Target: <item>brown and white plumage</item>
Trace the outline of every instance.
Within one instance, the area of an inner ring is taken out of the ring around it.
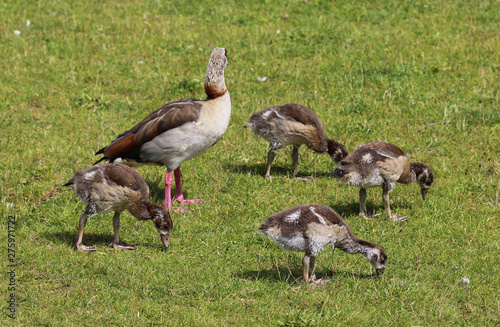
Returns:
[[[281,247],[287,250],[305,252],[303,260],[303,277],[306,283],[310,279],[314,281],[314,268],[315,258],[322,250],[327,245],[352,254],[359,253],[363,254],[376,270],[377,274],[383,274],[386,264],[387,254],[384,248],[375,244],[359,239],[353,234],[343,219],[331,208],[327,206],[315,204],[306,204],[297,206],[267,217],[260,227],[259,230]]]
[[[120,249],[135,249],[135,246],[125,246],[119,244],[119,229],[120,213],[127,210],[136,218],[142,220],[153,220],[165,247],[169,247],[169,237],[172,227],[172,221],[169,213],[165,208],[149,202],[149,191],[148,187],[140,175],[130,167],[120,164],[105,164],[96,166],[78,172],[63,186],[72,186],[75,193],[86,206],[84,214],[80,217],[78,235],[75,246],[81,251],[93,251],[97,250],[95,246],[86,246],[82,244],[83,233],[88,217],[101,213],[116,211],[113,218],[114,238],[110,246]]]
[[[366,195],[366,188],[377,187],[382,187],[383,191],[382,196],[386,213],[386,217],[398,221],[405,220],[409,217],[404,216],[392,215],[389,200],[389,193],[393,188],[397,182],[407,184],[417,181],[421,189],[422,198],[425,200],[428,189],[431,187],[434,179],[432,171],[428,166],[418,162],[411,163],[403,151],[395,145],[385,142],[376,141],[361,146],[347,157],[342,160],[332,174],[338,178],[341,182],[361,188],[359,193],[360,201],[360,215],[367,216],[365,203]]]
[[[317,116],[311,109],[299,104],[286,104],[268,108],[253,114],[250,118],[248,122],[244,127],[251,129],[255,134],[260,136],[270,143],[270,147],[266,169],[265,178],[270,177],[270,173],[271,165],[275,155],[274,152],[278,149],[291,145],[293,146],[292,158],[293,162],[293,175],[297,176],[298,156],[298,151],[300,146],[304,144],[310,149],[318,153],[328,153],[334,162],[338,162],[348,155],[344,146],[326,137],[322,124]]]
[[[183,99],[171,102],[156,110],[150,114],[135,126],[119,135],[111,144],[96,152],[105,156],[100,160],[107,159],[111,162],[121,162],[131,166],[145,164],[156,164],[166,166],[168,171],[165,177],[165,206],[171,209],[171,198],[170,194],[172,181],[171,172],[174,171],[176,186],[176,195],[175,200],[182,203],[194,203],[202,200],[185,200],[182,191],[180,166],[182,162],[193,158],[203,153],[220,139],[227,129],[231,113],[231,103],[229,93],[225,85],[224,70],[227,65],[226,49],[222,48],[215,48],[210,57],[205,79],[206,100]]]

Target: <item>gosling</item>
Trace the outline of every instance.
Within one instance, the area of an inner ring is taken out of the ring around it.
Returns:
[[[97,214],[115,211],[113,218],[114,237],[110,247],[123,250],[136,250],[134,245],[120,245],[119,240],[120,213],[127,210],[136,218],[142,220],[153,220],[165,248],[169,247],[169,238],[173,224],[169,212],[161,206],[149,202],[149,190],[147,185],[139,174],[131,168],[122,164],[102,164],[75,173],[73,177],[63,186],[72,186],[75,193],[86,206],[85,212],[80,216],[78,233],[76,244],[77,249],[83,252],[97,251],[96,246],[86,246],[82,244],[83,233],[88,218]]]
[[[428,166],[419,162],[414,162],[410,163],[409,159],[401,149],[395,145],[385,142],[376,141],[361,146],[347,157],[342,160],[332,174],[340,181],[353,186],[360,187],[359,197],[360,199],[360,215],[370,219],[373,215],[367,215],[365,202],[366,198],[366,188],[381,187],[383,191],[382,196],[385,209],[386,217],[395,221],[403,221],[409,218],[406,216],[401,216],[391,213],[389,197],[389,193],[394,187],[396,182],[406,184],[416,181],[420,187],[423,200],[425,200],[428,190],[432,186],[434,179],[432,171]]]
[[[351,254],[362,253],[376,271],[377,276],[381,276],[386,268],[387,253],[383,247],[357,238],[344,221],[333,209],[327,206],[315,204],[305,204],[297,206],[267,217],[260,227],[260,231],[281,247],[287,250],[305,252],[303,259],[303,278],[306,283],[316,281],[314,270],[315,258],[326,245],[336,248]]]

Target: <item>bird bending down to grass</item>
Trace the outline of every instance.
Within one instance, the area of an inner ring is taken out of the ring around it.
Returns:
[[[123,250],[136,250],[135,246],[131,245],[127,246],[119,244],[119,225],[121,212],[127,210],[136,218],[142,220],[152,220],[166,249],[169,245],[169,238],[173,224],[169,212],[161,206],[149,202],[149,191],[148,187],[140,175],[130,167],[120,164],[105,164],[96,166],[78,172],[63,186],[72,186],[75,193],[86,206],[85,211],[79,219],[79,226],[76,244],[77,249],[84,252],[94,251],[98,249],[94,246],[86,246],[82,244],[83,233],[88,217],[101,213],[115,211],[113,222],[114,235],[113,242],[108,246]]]
[[[270,175],[271,165],[275,156],[274,152],[278,149],[291,145],[293,146],[292,158],[293,164],[293,176],[297,176],[298,164],[298,154],[299,148],[303,143],[310,149],[318,153],[328,153],[333,162],[338,162],[348,155],[344,146],[326,137],[322,124],[316,114],[309,108],[299,104],[286,104],[268,108],[253,114],[250,118],[248,122],[244,127],[252,130],[254,134],[259,135],[270,143],[270,149],[268,154],[265,177],[269,179]]]
[[[183,99],[171,102],[154,111],[132,128],[122,133],[109,145],[96,152],[105,156],[97,162],[106,159],[112,162],[119,162],[131,166],[146,164],[164,165],[168,168],[165,177],[165,207],[171,210],[171,200],[172,172],[174,172],[176,187],[176,194],[174,200],[183,204],[201,202],[201,199],[185,200],[182,190],[180,166],[182,162],[193,158],[203,153],[220,139],[227,129],[231,113],[231,105],[229,93],[225,85],[224,70],[227,65],[227,51],[223,48],[215,48],[210,57],[204,83],[205,91],[207,96],[206,100]],[[173,211],[185,211],[183,209]]]
[[[260,227],[260,231],[281,247],[287,250],[306,252],[303,261],[303,278],[306,283],[310,280],[316,282],[314,271],[315,258],[326,245],[336,248],[351,254],[360,253],[364,255],[376,271],[377,275],[382,275],[386,266],[387,253],[383,247],[357,238],[351,231],[348,226],[334,210],[327,206],[314,204],[305,204],[297,206],[267,217]]]
[[[373,215],[367,215],[365,202],[366,196],[366,188],[382,187],[383,191],[382,197],[384,202],[386,217],[395,221],[402,221],[409,218],[406,216],[401,216],[391,213],[389,198],[389,192],[395,187],[396,182],[406,184],[416,181],[420,185],[422,198],[425,200],[428,189],[432,186],[434,179],[432,171],[429,167],[424,164],[417,162],[410,163],[409,159],[400,148],[392,144],[385,142],[376,141],[361,146],[348,156],[342,160],[332,174],[342,182],[353,186],[360,187],[359,197],[360,199],[360,215],[369,218]]]

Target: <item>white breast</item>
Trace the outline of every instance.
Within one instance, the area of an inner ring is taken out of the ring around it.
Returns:
[[[155,138],[151,141],[144,144],[141,149],[141,160],[162,163],[170,170],[174,170],[179,167],[182,162],[193,158],[203,153],[211,146],[220,139],[227,129],[229,123],[231,112],[231,106],[229,93],[227,92],[222,96],[212,100],[204,101],[200,116],[197,121],[184,124],[178,127],[165,132]]]
[[[272,236],[268,235],[274,242],[284,249],[293,251],[297,251],[301,252],[306,250],[306,244],[303,235],[299,232],[291,237],[274,236],[276,235]]]

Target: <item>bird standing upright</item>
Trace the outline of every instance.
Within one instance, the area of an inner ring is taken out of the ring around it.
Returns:
[[[176,187],[176,195],[174,200],[183,204],[201,202],[201,199],[188,200],[184,199],[181,182],[181,173],[180,166],[182,162],[193,158],[203,153],[220,139],[227,129],[231,113],[231,103],[229,93],[225,85],[224,70],[227,65],[227,51],[223,48],[214,48],[209,60],[205,78],[204,86],[207,98],[203,100],[183,99],[171,102],[154,111],[132,128],[122,133],[109,145],[96,152],[105,156],[100,160],[107,159],[111,162],[119,162],[131,166],[146,164],[164,165],[168,168],[165,177],[165,207],[171,210],[171,198],[172,172],[174,172]],[[173,211],[185,211],[183,209]]]

